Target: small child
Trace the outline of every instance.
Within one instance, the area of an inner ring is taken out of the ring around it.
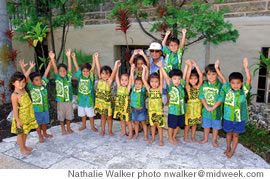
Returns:
[[[176,69],[181,70],[182,62],[182,58],[184,50],[185,43],[186,37],[186,29],[182,29],[182,38],[181,47],[180,44],[179,39],[175,38],[168,38],[169,36],[172,33],[169,31],[167,31],[164,38],[162,42],[163,49],[162,50],[165,56],[165,61],[164,70],[165,70],[167,74],[173,69]],[[168,45],[167,47],[166,42]],[[167,39],[168,39],[168,41],[167,43]]]
[[[144,141],[148,141],[148,131],[146,121],[147,109],[146,111],[145,105],[146,89],[143,84],[142,78],[138,77],[134,80],[134,76],[135,66],[134,63],[131,67],[131,76],[130,74],[132,89],[130,97],[131,97],[132,117],[132,121],[136,122],[135,123],[135,134],[133,138],[135,140],[137,139],[139,131],[139,123],[141,123],[143,127],[144,135]]]
[[[127,123],[129,132],[127,140],[131,140],[133,135],[133,131],[130,117],[130,113],[129,94],[131,86],[131,82],[130,81],[131,77],[126,73],[121,74],[120,79],[118,74],[119,72],[119,68],[121,65],[121,63],[118,64],[118,65],[116,77],[117,91],[116,99],[115,104],[114,112],[114,116],[113,116],[115,119],[120,118],[121,120],[122,132],[120,135],[120,137],[122,137],[126,135],[126,125]]]
[[[150,86],[145,78],[146,74],[147,68],[144,64],[143,67],[143,73],[142,75],[143,79],[143,83],[148,92],[149,99],[148,100],[148,111],[149,121],[151,126],[151,130],[152,138],[149,142],[149,144],[151,144],[155,141],[155,137],[156,127],[158,128],[159,140],[159,144],[160,146],[164,146],[163,137],[163,129],[166,125],[166,123],[163,112],[162,98],[163,84],[163,77],[162,73],[158,74],[159,73],[154,73],[150,75],[149,82],[150,80]]]
[[[36,129],[38,126],[35,116],[32,103],[30,98],[29,98],[28,94],[25,90],[26,81],[26,77],[20,72],[15,72],[11,77],[9,84],[9,88],[12,93],[11,98],[12,105],[14,114],[11,129],[11,133],[17,134],[17,142],[20,147],[20,151],[22,154],[29,155],[32,153],[32,148],[26,146],[26,141],[27,135],[32,129]],[[35,64],[34,63],[30,62],[30,67],[34,68]],[[28,69],[28,76],[30,72]]]
[[[37,132],[39,136],[39,141],[40,143],[44,143],[45,141],[44,137],[48,138],[52,138],[53,136],[49,134],[47,134],[47,125],[49,122],[49,109],[48,98],[48,94],[46,86],[49,81],[47,78],[51,68],[51,63],[50,61],[48,65],[43,76],[43,78],[40,73],[36,72],[31,73],[30,76],[30,81],[29,78],[29,73],[25,73],[25,67],[26,65],[23,60],[20,60],[20,66],[27,80],[28,86],[28,88],[30,92],[31,97],[36,119],[38,124]],[[33,66],[30,66],[27,72],[29,71],[31,72]],[[42,136],[41,130],[42,128],[43,134]]]
[[[184,79],[185,79],[188,65],[185,66],[184,74],[182,74],[182,70],[174,69],[169,72],[169,77],[163,68],[162,65],[162,61],[157,64],[159,67],[161,72],[164,76],[165,80],[167,84],[168,88],[167,88],[170,100],[169,99],[168,116],[168,140],[172,145],[176,145],[180,143],[180,142],[176,140],[176,136],[178,132],[181,127],[184,127],[185,121],[185,94],[184,87],[186,83]]]
[[[67,50],[66,51],[66,55],[68,59],[68,67],[64,64],[60,64],[56,66],[55,58],[55,54],[51,51],[49,52],[49,56],[51,60],[55,75],[56,91],[57,111],[58,119],[60,122],[62,133],[62,135],[67,135],[69,132],[69,134],[74,133],[70,126],[70,121],[74,119],[74,114],[72,106],[72,86],[71,82],[72,74],[72,63],[70,58],[71,50],[69,49]],[[67,128],[66,132],[64,120],[66,119]]]
[[[108,66],[103,66],[100,70],[100,67],[99,60],[96,60],[97,69],[98,73],[99,79],[96,90],[95,109],[95,113],[99,113],[101,116],[101,131],[100,136],[104,136],[105,132],[106,119],[108,122],[108,132],[110,136],[114,136],[112,129],[113,122],[112,115],[112,103],[111,86],[113,82],[117,72],[120,61],[121,60],[116,60],[114,68],[112,72],[112,69]]]
[[[94,119],[95,115],[94,111],[95,99],[95,92],[94,88],[95,78],[95,73],[96,59],[98,58],[98,54],[96,51],[93,56],[93,61],[92,66],[88,63],[82,64],[80,70],[76,59],[76,54],[72,52],[72,57],[76,72],[75,75],[79,83],[78,88],[78,116],[83,118],[82,119],[82,127],[79,128],[79,131],[86,129],[86,120],[88,116],[90,119],[90,123],[92,131],[96,132],[99,131],[95,128]]]
[[[220,94],[223,99],[224,105],[224,131],[226,132],[227,148],[224,154],[230,159],[235,152],[238,144],[239,134],[245,133],[245,121],[249,119],[248,108],[246,97],[248,92],[250,89],[251,80],[251,76],[248,67],[248,60],[246,57],[243,61],[243,65],[246,75],[246,81],[247,82],[243,83],[243,78],[242,74],[238,72],[234,72],[230,74],[229,78],[229,82],[224,83]]]
[[[150,63],[148,57],[147,57],[142,49],[136,49],[132,55],[129,62],[131,66],[134,64],[135,64],[135,70],[136,68],[135,72],[136,72],[134,77],[135,79],[137,78],[141,78],[142,76],[142,72],[143,70],[142,65],[146,65],[148,68],[149,70],[150,68]]]
[[[190,143],[189,139],[188,138],[189,128],[192,127],[192,131],[191,138],[193,143],[197,142],[195,137],[197,125],[201,124],[202,118],[202,106],[201,102],[199,98],[199,91],[201,86],[203,82],[203,75],[200,69],[196,63],[193,60],[189,61],[187,59],[186,64],[189,66],[188,69],[186,77],[186,89],[188,96],[188,100],[186,106],[185,121],[185,125],[184,140],[186,143]],[[192,67],[193,65],[194,69],[192,71]]]
[[[207,79],[200,88],[199,97],[203,105],[202,114],[202,126],[204,129],[204,139],[199,142],[201,144],[208,142],[208,136],[210,132],[210,128],[213,128],[212,137],[212,144],[214,147],[218,147],[217,141],[218,131],[218,130],[222,128],[222,106],[215,105],[217,106],[214,107],[216,101],[222,101],[222,100],[219,95],[220,91],[223,85],[221,84],[226,82],[226,80],[224,76],[221,72],[219,68],[219,60],[217,60],[215,64],[210,64],[206,67],[205,71]],[[218,77],[221,79],[222,83],[217,79],[219,78]]]

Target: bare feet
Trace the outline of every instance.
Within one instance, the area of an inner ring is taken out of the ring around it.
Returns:
[[[40,143],[44,143],[45,141],[46,140],[42,137],[39,137],[39,141]]]
[[[20,152],[25,155],[29,155],[32,154],[32,151],[29,151],[25,149],[21,149]]]
[[[148,137],[144,137],[144,141],[148,141]]]
[[[103,131],[101,131],[99,135],[100,136],[104,136],[105,132]]]
[[[129,135],[127,139],[127,140],[131,140],[132,139],[132,135]]]
[[[79,131],[81,131],[87,128],[84,126],[83,126],[79,128]]]
[[[69,134],[71,134],[75,132],[71,129],[67,129]]]
[[[64,131],[63,129],[62,134],[63,135],[67,135],[68,134],[65,129]]]
[[[53,138],[53,135],[45,133],[46,134],[43,134],[44,137],[49,138]]]
[[[132,139],[135,140],[136,140],[138,136],[136,135],[134,135]]]
[[[227,148],[224,152],[225,155],[231,151],[231,148]]]
[[[229,158],[231,158],[232,157],[234,153],[230,151],[231,152],[226,153],[225,155]]]
[[[192,142],[194,143],[198,143],[197,142],[196,138],[192,138]]]
[[[121,138],[126,135],[126,133],[122,133],[119,135]]]
[[[190,143],[190,140],[187,138],[185,138],[184,141],[186,143]]]
[[[26,150],[31,151],[33,150],[33,148],[25,146]]]
[[[173,139],[169,139],[168,142],[173,145],[176,145],[175,141]]]
[[[175,139],[174,140],[174,141],[176,145],[180,144],[180,141],[179,141]]]
[[[208,142],[208,140],[206,139],[199,141],[199,144],[204,144]]]
[[[212,143],[213,147],[218,148],[219,146],[217,142],[218,141],[212,141]]]
[[[151,139],[153,140],[149,140],[148,143],[151,144],[153,143],[155,139]]]
[[[110,136],[114,136],[114,133],[110,132],[109,133]]]
[[[98,132],[98,129],[94,127],[90,129],[93,130],[91,131]]]
[[[159,146],[164,146],[164,145],[163,141],[160,141]]]

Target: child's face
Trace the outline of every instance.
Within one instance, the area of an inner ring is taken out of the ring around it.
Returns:
[[[209,71],[206,73],[207,79],[211,84],[214,84],[216,82],[217,78],[217,74],[218,73]]]
[[[230,83],[232,89],[236,91],[240,89],[242,87],[243,81],[242,83],[240,79],[232,79],[232,81],[231,79],[229,83]]]
[[[179,46],[179,44],[175,42],[170,42],[168,46],[168,47],[172,52],[176,52],[178,50]]]
[[[198,82],[198,77],[195,75],[191,75],[190,77],[190,81],[189,81],[192,86],[196,86]]]
[[[135,83],[135,89],[138,90],[142,89],[143,85],[143,82],[140,80],[136,80]]]
[[[61,77],[65,77],[67,75],[67,71],[64,67],[60,67],[58,71],[59,73],[60,78]]]
[[[90,75],[90,70],[86,68],[85,68],[83,69],[82,70],[82,76],[88,78]]]
[[[101,72],[101,78],[103,81],[107,81],[109,78],[111,74],[111,73],[108,72],[104,70]]]
[[[14,85],[15,89],[22,90],[25,88],[26,82],[24,78],[23,80],[19,81],[20,80],[16,80],[12,85]]]
[[[120,79],[120,82],[121,86],[127,87],[129,82],[129,80],[128,76],[124,75],[122,75]]]
[[[172,76],[172,79],[171,77],[173,85],[177,86],[178,87],[181,82],[181,76]]]
[[[138,58],[136,65],[136,66],[140,72],[141,71],[143,70],[142,65],[144,65],[145,64],[143,60],[139,59]]]
[[[159,87],[159,83],[160,83],[158,78],[151,78],[150,80],[150,84],[151,88],[156,89]]]
[[[35,86],[42,86],[42,80],[41,76],[38,76],[34,77],[34,78],[32,82]]]

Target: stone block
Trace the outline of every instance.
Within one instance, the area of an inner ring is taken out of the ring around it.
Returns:
[[[57,163],[53,164],[50,168],[51,169],[90,169],[88,168],[94,169],[92,168],[97,168],[97,166],[95,166],[86,162],[76,159],[71,157],[72,158],[67,158]]]
[[[258,11],[265,10],[266,8],[266,2],[248,2],[246,3],[227,4],[224,4],[219,6],[219,10],[223,10],[229,8],[231,13],[236,12],[241,12],[254,11]]]
[[[228,14],[224,14],[224,18],[230,18],[241,17],[245,16],[245,13],[226,13]]]

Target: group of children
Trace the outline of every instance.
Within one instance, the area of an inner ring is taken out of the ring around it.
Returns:
[[[49,52],[50,61],[43,76],[37,72],[30,73],[35,66],[33,62],[29,62],[29,69],[25,70],[26,65],[22,59],[19,63],[23,73],[17,72],[12,76],[10,82],[11,98],[14,114],[11,132],[17,134],[21,154],[32,154],[32,148],[25,145],[27,135],[31,129],[37,128],[40,143],[45,142],[44,138],[52,138],[53,136],[47,133],[46,129],[49,119],[48,93],[46,87],[48,81],[47,76],[52,66],[55,75],[57,110],[57,117],[60,123],[63,136],[74,132],[69,125],[74,116],[72,105],[72,60],[76,70],[75,75],[78,81],[78,116],[82,118],[82,125],[79,131],[86,129],[86,118],[90,118],[91,129],[95,132],[94,118],[96,114],[101,114],[101,129],[100,136],[104,136],[105,132],[106,120],[108,125],[108,132],[110,136],[114,135],[112,131],[113,125],[113,118],[121,120],[122,131],[120,137],[127,135],[127,139],[132,139],[136,140],[139,134],[140,122],[144,133],[144,140],[152,144],[155,140],[155,134],[157,129],[159,138],[159,145],[163,147],[163,129],[166,125],[164,114],[164,105],[162,101],[163,86],[166,86],[169,99],[168,106],[168,140],[170,144],[175,145],[181,143],[175,138],[180,129],[184,127],[184,141],[190,144],[188,134],[191,127],[191,138],[193,143],[197,142],[195,137],[197,125],[201,124],[204,129],[204,139],[198,143],[203,144],[208,142],[208,136],[212,127],[212,143],[214,147],[218,147],[217,139],[218,131],[222,128],[222,118],[224,122],[223,128],[227,135],[227,148],[224,154],[230,158],[234,153],[237,147],[239,134],[245,132],[245,121],[249,118],[248,114],[246,98],[247,93],[250,88],[251,77],[248,68],[248,59],[244,59],[243,64],[246,74],[246,80],[244,84],[242,74],[237,72],[231,73],[227,82],[219,67],[219,60],[214,64],[210,64],[205,68],[206,80],[203,80],[203,74],[194,60],[186,60],[183,74],[181,69],[186,30],[182,29],[183,37],[181,45],[177,38],[168,38],[171,32],[167,32],[162,43],[166,62],[158,62],[159,73],[149,74],[150,68],[149,60],[141,49],[135,50],[130,60],[130,73],[119,74],[120,60],[116,60],[113,70],[108,66],[100,67],[98,52],[93,54],[92,64],[86,63],[79,68],[75,53],[71,53],[70,49],[66,50],[68,65],[62,64],[56,65],[54,52]],[[113,109],[112,105],[113,99],[110,89],[115,79],[117,86],[117,93]],[[151,139],[148,141],[148,121],[151,127]],[[95,70],[97,70],[98,82],[95,90]],[[31,96],[31,100],[25,89],[26,82]],[[133,136],[133,127],[136,132]],[[128,132],[125,130],[128,125]],[[64,122],[66,119],[66,128]]]

